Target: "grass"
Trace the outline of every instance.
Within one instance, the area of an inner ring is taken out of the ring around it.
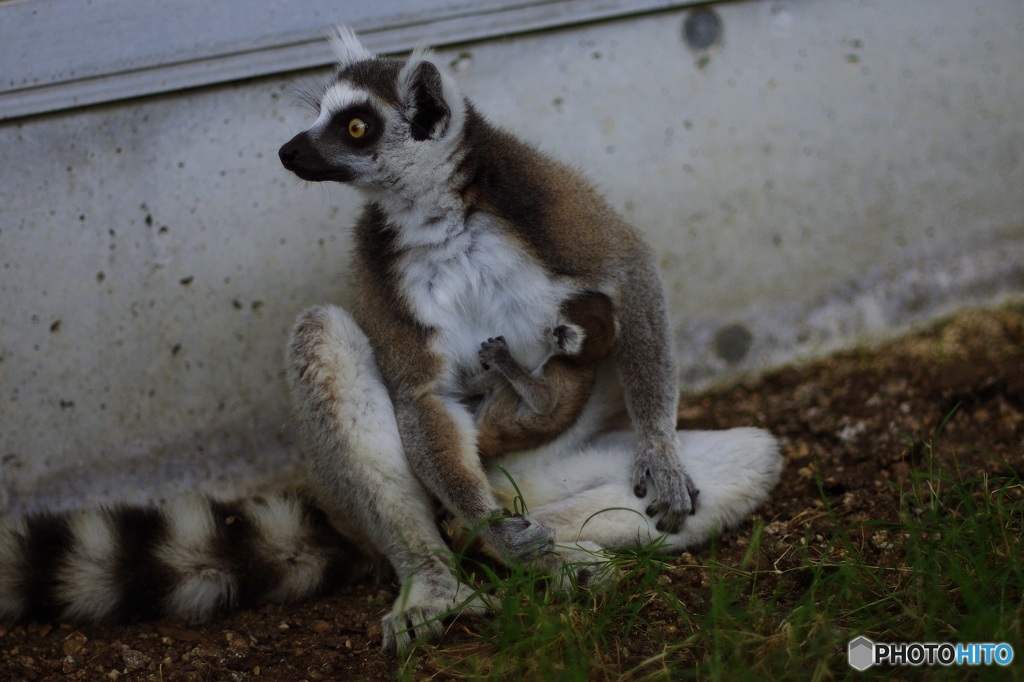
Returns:
[[[762,521],[734,544],[747,545],[739,559],[735,549],[725,561],[717,544],[681,559],[663,557],[655,545],[610,556],[621,577],[609,588],[566,593],[552,590],[544,578],[516,567],[498,572],[488,564],[466,559],[461,564],[467,578],[495,597],[496,613],[485,619],[455,622],[443,647],[418,646],[402,665],[402,678],[494,680],[778,680],[883,679],[927,676],[932,679],[1024,679],[1024,481],[1005,461],[991,462],[999,476],[966,476],[953,458],[936,456],[944,421],[930,438],[908,443],[915,468],[904,486],[891,488],[899,503],[897,517],[849,522],[836,512],[819,481],[820,502],[802,523],[802,536],[787,544],[769,536]],[[861,634],[879,642],[1009,642],[1015,649],[1015,662],[1007,668],[871,668],[860,674],[846,664],[847,642]]]

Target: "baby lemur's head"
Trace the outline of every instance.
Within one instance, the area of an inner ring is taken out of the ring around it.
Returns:
[[[366,50],[350,28],[340,25],[331,39],[338,62],[338,72],[318,101],[318,117],[311,126],[281,147],[279,157],[285,167],[304,180],[345,182],[365,190],[386,189],[415,179],[417,175],[426,178],[451,162],[453,149],[460,139],[468,105],[452,79],[440,70],[429,52],[417,49],[406,59],[378,57]]]

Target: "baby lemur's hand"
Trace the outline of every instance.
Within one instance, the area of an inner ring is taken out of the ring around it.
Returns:
[[[514,362],[507,344],[503,336],[495,338],[488,338],[486,342],[481,343],[479,354],[480,362],[485,370],[494,367],[499,367],[506,363]]]
[[[685,471],[675,450],[676,444],[675,438],[662,443],[654,443],[639,449],[634,463],[633,476],[634,493],[641,498],[647,495],[649,482],[653,489],[653,498],[645,513],[649,516],[658,519],[656,527],[659,532],[675,532],[681,529],[686,517],[695,513],[699,492]]]
[[[554,344],[564,355],[575,355],[579,353],[582,347],[583,339],[583,330],[579,327],[575,325],[559,325],[552,330],[552,335],[554,340]]]

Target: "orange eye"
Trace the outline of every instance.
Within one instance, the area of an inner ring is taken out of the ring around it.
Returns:
[[[360,118],[354,118],[349,121],[347,130],[350,137],[358,139],[365,135],[368,129],[368,125]]]

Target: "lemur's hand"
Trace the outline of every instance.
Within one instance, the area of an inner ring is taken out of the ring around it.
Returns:
[[[554,531],[522,514],[510,515],[505,512],[496,512],[497,516],[489,521],[485,534],[492,545],[507,562],[525,562],[533,559],[554,549]]]
[[[656,527],[659,532],[674,532],[680,529],[688,516],[695,513],[699,491],[694,485],[685,471],[676,452],[677,445],[674,438],[663,442],[641,446],[637,453],[633,470],[633,483],[635,496],[643,498],[647,495],[649,482],[653,489],[653,500],[646,510],[647,515],[658,520]]]

